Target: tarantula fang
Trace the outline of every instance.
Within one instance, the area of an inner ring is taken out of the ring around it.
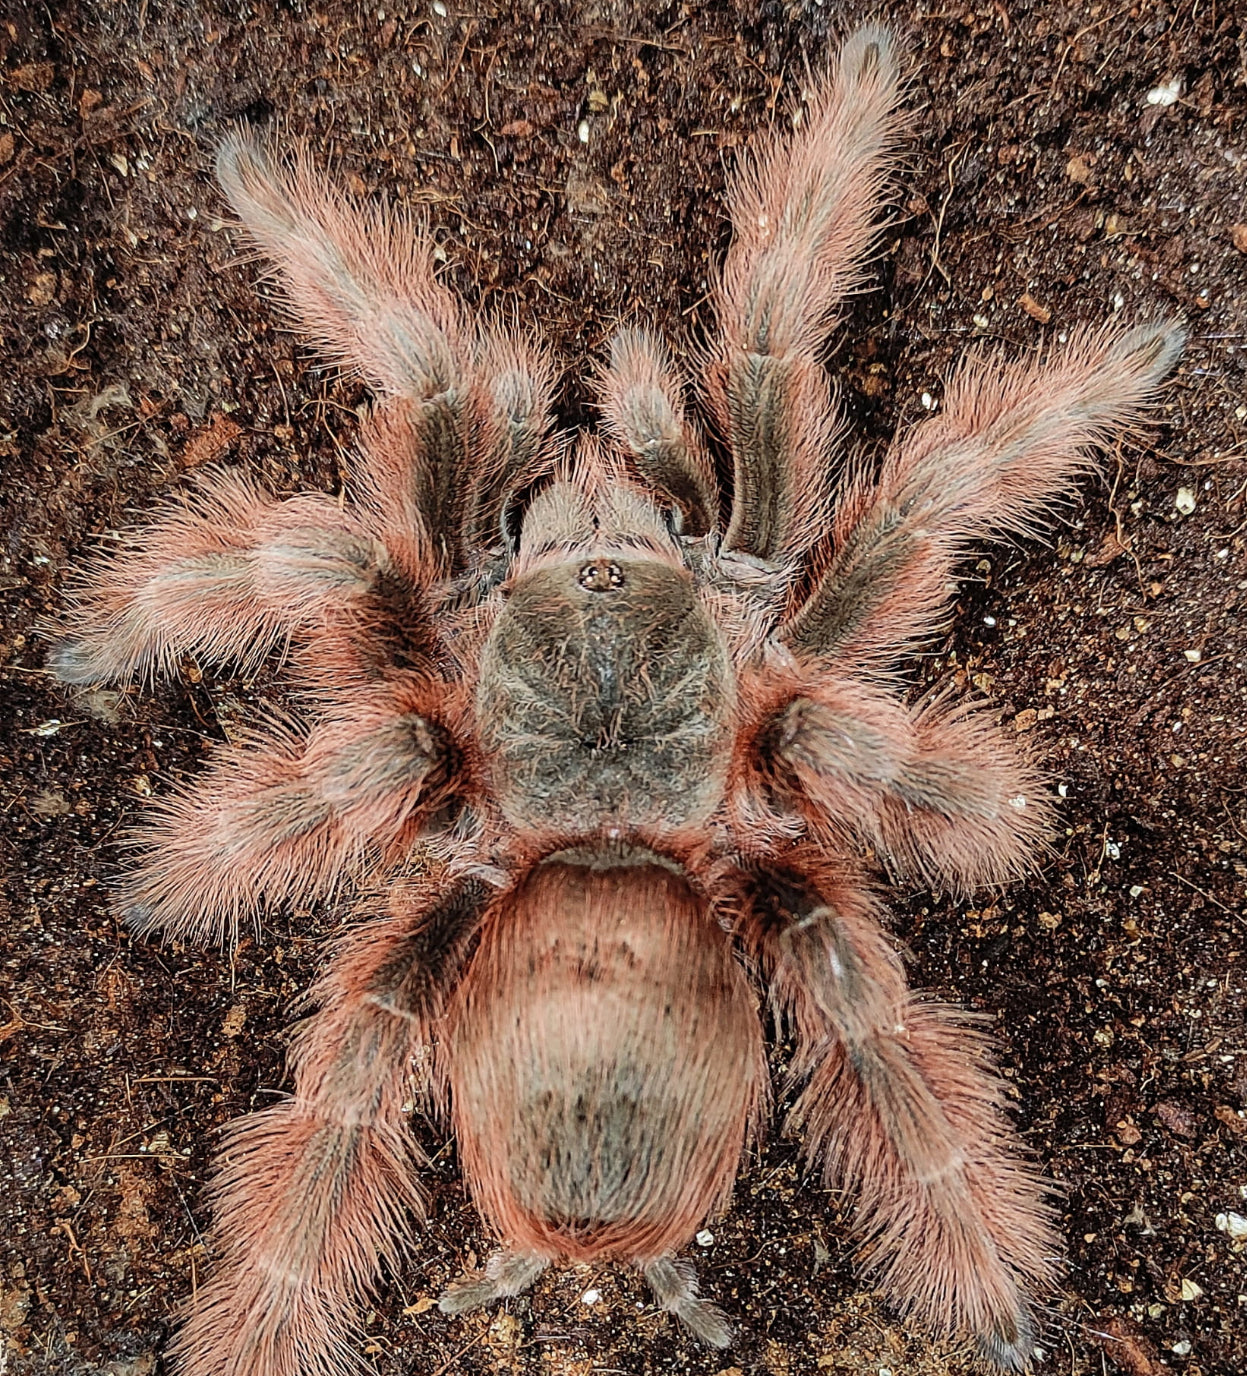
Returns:
[[[860,283],[889,166],[904,124],[897,44],[880,26],[851,34],[792,135],[770,137],[737,172],[729,200],[734,236],[713,292],[719,326],[700,363],[700,390],[716,439],[705,438],[670,354],[651,332],[620,332],[596,380],[604,431],[563,442],[552,422],[553,366],[543,349],[470,312],[433,276],[428,241],[401,212],[350,201],[301,157],[283,158],[240,131],[219,149],[218,178],[252,241],[277,266],[295,319],[329,358],[362,371],[377,396],[351,471],[349,501],[312,493],[278,499],[239,471],[213,471],[80,576],[51,666],[71,685],[171,673],[183,653],[251,667],[280,649],[293,687],[293,714],[217,751],[212,768],[157,803],[139,833],[118,901],[136,931],[227,942],[258,909],[357,894],[357,917],[307,1001],[291,1054],[293,1094],[230,1128],[213,1182],[215,1271],[190,1305],[172,1355],[185,1376],[337,1376],[363,1366],[354,1346],[360,1304],[411,1245],[425,1206],[407,1114],[413,1100],[453,1127],[467,1184],[502,1250],[442,1295],[448,1315],[520,1293],[551,1263],[611,1257],[641,1268],[658,1302],[709,1344],[726,1345],[731,1330],[677,1254],[724,1201],[771,1104],[758,989],[794,1042],[792,1123],[824,1177],[853,1198],[866,1265],[890,1300],[925,1324],[973,1336],[986,1360],[1009,1372],[1030,1366],[1036,1301],[1052,1283],[1059,1251],[1044,1185],[1010,1132],[983,1039],[954,1011],[909,992],[868,867],[962,892],[1019,876],[1041,848],[1049,814],[1040,780],[983,712],[943,697],[909,702],[897,666],[944,622],[959,560],[974,543],[1041,527],[1100,445],[1135,417],[1182,350],[1177,323],[1077,333],[1043,363],[970,356],[950,380],[939,412],[896,439],[875,470],[836,464],[838,421],[820,350],[846,294]]]

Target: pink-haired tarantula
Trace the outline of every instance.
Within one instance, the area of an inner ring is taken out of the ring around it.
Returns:
[[[622,331],[596,381],[605,431],[567,442],[552,430],[552,367],[539,348],[470,315],[432,275],[428,244],[401,213],[350,202],[301,158],[285,161],[238,133],[219,150],[218,177],[253,242],[274,261],[301,327],[333,359],[361,370],[377,393],[344,502],[316,493],[279,500],[237,471],[214,472],[82,575],[52,665],[66,683],[84,684],[170,672],[183,652],[250,665],[283,651],[298,717],[266,725],[152,810],[119,900],[136,931],[229,941],[256,908],[361,893],[361,916],[312,992],[292,1050],[294,1094],[232,1127],[215,1177],[214,1273],[192,1302],[173,1354],[186,1376],[336,1376],[354,1369],[357,1312],[385,1266],[397,1266],[421,1214],[420,1158],[404,1117],[412,1095],[453,1128],[469,1188],[502,1249],[441,1297],[451,1315],[519,1292],[557,1261],[615,1258],[641,1268],[659,1302],[709,1344],[727,1344],[730,1330],[677,1255],[728,1192],[770,1103],[759,986],[794,1043],[792,1120],[829,1181],[853,1196],[871,1273],[895,1303],[927,1324],[974,1336],[984,1357],[1007,1371],[1030,1365],[1034,1301],[1051,1282],[1059,1250],[1043,1185],[1012,1137],[982,1040],[955,1011],[910,993],[869,874],[872,864],[959,892],[1017,877],[1041,849],[1048,817],[1042,784],[983,713],[941,697],[909,705],[896,666],[944,622],[959,560],[973,543],[1040,527],[1100,443],[1137,415],[1183,345],[1176,323],[1080,334],[1041,365],[972,357],[951,378],[940,412],[894,442],[875,471],[836,465],[838,419],[819,350],[871,247],[884,179],[903,121],[895,40],[873,25],[850,36],[793,136],[769,138],[737,174],[729,201],[735,234],[714,291],[719,327],[699,364],[701,394],[725,459],[726,493],[669,354],[652,334]]]

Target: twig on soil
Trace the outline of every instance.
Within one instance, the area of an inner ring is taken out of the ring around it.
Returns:
[[[136,1078],[131,1082],[135,1084],[150,1083],[181,1083],[204,1082],[219,1082],[218,1077],[202,1075],[167,1075],[165,1076],[146,1076]]]
[[[954,151],[947,166],[948,188],[941,202],[938,215],[933,217],[935,224],[935,229],[928,274],[919,290],[920,294],[934,271],[939,271],[947,284],[951,286],[951,277],[940,261],[940,254],[944,221],[947,209],[955,190],[955,167],[970,145],[968,141]]]
[[[586,37],[590,39],[623,45],[630,45],[642,48],[650,48],[676,53],[687,58],[693,54],[687,46],[671,43],[666,43],[659,40],[626,35],[606,29],[590,27],[584,30]]]
[[[1147,592],[1141,563],[1134,548],[1134,543],[1130,538],[1125,528],[1124,519],[1116,506],[1115,501],[1124,470],[1124,466],[1120,443],[1115,450],[1116,470],[1108,502],[1108,509],[1114,518],[1116,539],[1122,550],[1129,554],[1135,566],[1136,576],[1141,594],[1146,600]]]
[[[463,40],[458,53],[451,65],[448,76],[435,95],[435,99],[440,99],[446,92],[457,76],[469,43],[476,27],[476,19],[468,21]]]
[[[71,1224],[68,1219],[62,1219],[53,1225],[50,1231],[63,1233],[68,1242],[71,1257],[77,1254],[82,1266],[88,1284],[94,1284],[88,1258],[84,1250],[78,1241]]]
[[[1212,904],[1232,916],[1240,916],[1234,909],[1228,907],[1186,878],[1175,871],[1168,871],[1169,875],[1188,887]]]
[[[454,1368],[461,1357],[481,1343],[484,1335],[479,1335],[458,1351],[434,1373],[434,1376],[443,1376]]]

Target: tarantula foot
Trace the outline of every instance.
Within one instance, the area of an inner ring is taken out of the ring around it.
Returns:
[[[1186,343],[1187,331],[1178,320],[1162,320],[1156,322],[1139,325],[1122,335],[1111,349],[1110,356],[1116,360],[1129,360],[1142,371],[1159,381],[1165,377],[1177,361]]]
[[[1024,1374],[1032,1371],[1036,1336],[1033,1320],[1026,1310],[1020,1309],[1012,1323],[1002,1321],[978,1336],[978,1348],[982,1358],[1003,1372]]]
[[[726,1348],[732,1339],[732,1328],[723,1312],[710,1302],[700,1297],[693,1267],[688,1263],[667,1257],[658,1259],[643,1266],[643,1273],[660,1307],[674,1315],[701,1341],[715,1348]]]
[[[519,1295],[529,1288],[550,1264],[547,1258],[531,1254],[516,1254],[500,1251],[489,1258],[483,1271],[467,1273],[449,1285],[439,1298],[438,1308],[445,1315],[458,1315],[489,1304],[499,1299]]]
[[[66,636],[53,643],[46,657],[46,667],[60,682],[75,686],[87,687],[104,681],[110,676],[100,668],[97,657],[81,637]]]

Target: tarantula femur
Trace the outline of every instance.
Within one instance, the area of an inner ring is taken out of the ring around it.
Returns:
[[[597,381],[605,434],[568,444],[552,432],[552,368],[540,349],[471,316],[432,276],[427,242],[399,212],[353,204],[302,159],[282,160],[241,132],[220,148],[218,177],[252,240],[279,268],[295,317],[329,357],[362,370],[378,395],[352,470],[349,501],[311,494],[278,500],[239,472],[215,472],[82,575],[52,666],[76,685],[170,672],[183,652],[251,665],[285,651],[298,719],[263,726],[188,787],[157,802],[119,896],[136,930],[227,942],[255,908],[359,892],[362,913],[312,992],[293,1047],[294,1094],[232,1127],[215,1177],[214,1275],[193,1300],[173,1353],[187,1376],[336,1376],[353,1368],[357,1310],[385,1266],[397,1264],[422,1210],[419,1155],[404,1118],[412,1095],[453,1127],[468,1185],[502,1250],[441,1297],[448,1314],[521,1292],[552,1262],[609,1257],[639,1266],[661,1304],[709,1344],[727,1344],[730,1328],[676,1255],[726,1196],[770,1102],[758,985],[793,1042],[794,1111],[808,1157],[853,1198],[870,1269],[895,1303],[928,1324],[973,1335],[986,1359],[1015,1372],[1030,1365],[1033,1302],[1051,1282],[1058,1249],[1043,1185],[1012,1138],[982,1040],[953,1010],[912,996],[885,930],[866,862],[957,891],[1018,876],[1041,849],[1048,814],[1042,785],[983,713],[940,697],[908,705],[895,669],[945,618],[958,560],[972,543],[1041,526],[1098,444],[1136,415],[1183,345],[1176,323],[1079,334],[1041,365],[972,358],[950,380],[940,412],[895,441],[876,470],[836,471],[837,416],[819,351],[845,294],[859,283],[902,116],[895,40],[873,25],[849,36],[794,137],[772,137],[737,174],[729,202],[735,235],[714,291],[719,327],[700,365],[701,392],[730,471],[725,494],[668,352],[650,333],[621,332]]]

